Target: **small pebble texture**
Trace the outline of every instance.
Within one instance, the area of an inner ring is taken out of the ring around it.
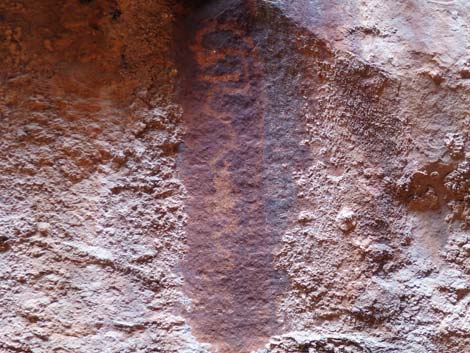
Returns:
[[[0,15],[0,353],[466,353],[470,351],[470,61],[467,44],[470,40],[470,3],[465,0],[211,0],[1,0]]]

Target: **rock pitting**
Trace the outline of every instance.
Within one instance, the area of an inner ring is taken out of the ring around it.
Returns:
[[[470,346],[470,191],[469,40],[470,6],[466,0],[368,0],[272,0],[187,1],[183,0],[4,0],[0,8],[0,352],[218,353],[392,353],[407,352],[466,353]]]

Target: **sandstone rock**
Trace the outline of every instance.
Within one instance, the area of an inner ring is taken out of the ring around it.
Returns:
[[[37,225],[37,229],[40,234],[45,235],[49,235],[47,234],[51,231],[51,227],[49,223],[45,222],[39,222]]]
[[[336,217],[336,222],[337,226],[342,232],[347,233],[351,232],[356,226],[357,223],[356,218],[354,211],[348,208],[342,208],[338,213]]]
[[[470,5],[464,0],[297,0],[293,1],[247,0],[182,1],[152,0],[2,0],[0,8],[0,352],[207,353],[343,353],[468,352],[470,345],[470,154],[468,143],[470,136],[470,64],[468,56]]]

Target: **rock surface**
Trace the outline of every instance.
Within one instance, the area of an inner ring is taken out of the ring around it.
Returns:
[[[469,4],[464,0],[286,0],[173,1],[167,0],[4,0],[0,4],[0,352],[48,352],[322,353],[468,352],[470,344],[470,113]]]

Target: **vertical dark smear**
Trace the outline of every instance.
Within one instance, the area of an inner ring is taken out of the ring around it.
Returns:
[[[258,36],[256,32],[261,30],[253,20],[252,12],[254,8],[243,1],[217,1],[199,5],[185,20],[183,25],[186,47],[182,49],[178,59],[183,81],[180,97],[185,112],[184,119],[186,133],[179,165],[189,196],[185,206],[188,216],[187,234],[189,250],[182,265],[186,292],[192,301],[191,311],[186,314],[198,339],[214,344],[222,352],[248,352],[265,344],[268,338],[278,332],[280,325],[276,313],[277,299],[286,285],[282,275],[275,270],[273,253],[286,227],[288,216],[295,202],[295,192],[291,178],[297,148],[295,121],[286,114],[281,113],[279,103],[274,110],[268,107],[277,99],[273,90],[265,88],[264,66],[260,51],[263,35]]]

